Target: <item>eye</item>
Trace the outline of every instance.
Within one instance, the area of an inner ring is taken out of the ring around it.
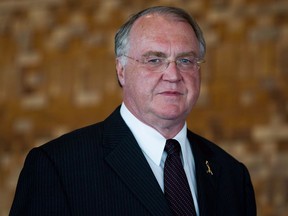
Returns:
[[[162,58],[156,57],[150,57],[146,59],[145,62],[147,64],[156,66],[159,65],[163,64],[164,61],[166,61]]]
[[[177,62],[183,65],[190,65],[194,63],[196,61],[192,58],[181,58],[177,60]]]

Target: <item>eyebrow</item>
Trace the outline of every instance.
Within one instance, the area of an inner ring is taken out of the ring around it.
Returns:
[[[164,53],[159,51],[149,51],[145,53],[141,56],[146,57],[154,56],[159,57],[165,58],[168,56]],[[176,58],[177,56],[177,58],[180,57],[190,56],[197,57],[196,53],[193,51],[189,51],[191,52],[185,52],[177,54]]]
[[[165,53],[157,51],[149,51],[145,53],[141,56],[146,57],[154,56],[161,57],[167,57],[167,55]]]
[[[193,51],[189,51],[191,52],[186,52],[178,54],[177,57],[181,57],[190,56],[197,57],[196,53]]]

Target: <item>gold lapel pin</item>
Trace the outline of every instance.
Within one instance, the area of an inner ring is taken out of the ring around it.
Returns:
[[[213,173],[211,169],[208,161],[207,162],[207,159],[205,163],[207,167],[207,171],[205,171],[211,175],[213,175]]]

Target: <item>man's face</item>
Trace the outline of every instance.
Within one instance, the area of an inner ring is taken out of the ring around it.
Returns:
[[[145,65],[127,57],[125,65],[122,65],[121,61],[117,61],[117,72],[119,80],[123,88],[123,99],[125,104],[132,113],[141,121],[155,128],[157,124],[162,124],[163,127],[168,127],[174,124],[183,125],[188,114],[196,102],[199,95],[200,87],[200,74],[198,70],[194,70],[183,72],[176,66],[175,62],[171,62],[167,68],[161,72],[154,72]],[[188,23],[175,20],[174,18],[157,15],[148,15],[141,18],[135,22],[131,30],[129,38],[129,49],[126,55],[138,60],[142,60],[151,56],[160,56],[172,61],[184,57],[192,55],[199,56],[199,43],[192,28]]]

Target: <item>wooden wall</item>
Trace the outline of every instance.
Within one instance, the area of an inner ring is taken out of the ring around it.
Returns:
[[[202,69],[202,92],[198,103],[189,117],[188,124],[191,129],[215,142],[246,164],[250,172],[256,192],[259,216],[281,216],[288,215],[288,100],[288,0],[173,0],[80,0],[0,0],[0,216],[7,215],[10,207],[19,173],[23,165],[23,160],[30,149],[73,129],[102,120],[121,103],[121,90],[116,81],[113,48],[114,33],[130,14],[152,5],[171,5],[183,7],[192,13],[202,28],[207,41],[207,51],[206,62]]]

